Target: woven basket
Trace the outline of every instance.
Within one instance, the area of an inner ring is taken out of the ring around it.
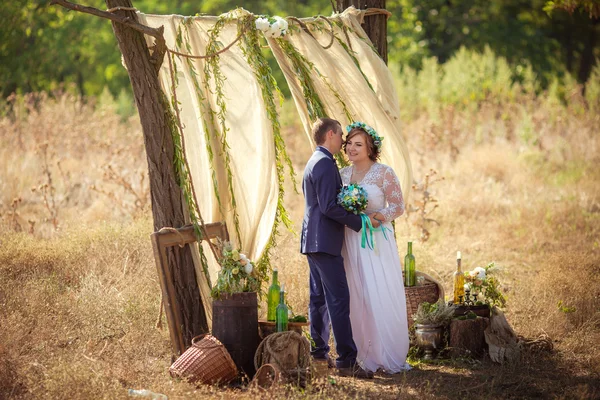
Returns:
[[[225,384],[236,378],[238,373],[235,363],[221,342],[212,335],[204,334],[193,338],[191,347],[186,350],[171,366],[169,369],[171,376],[185,379],[192,383],[215,384]]]
[[[417,286],[405,287],[405,292],[407,311],[407,317],[409,329],[413,324],[414,322],[412,317],[417,311],[419,304],[424,302],[435,303],[440,298],[444,298],[444,290],[440,283],[432,277],[424,273],[416,271],[416,278],[422,277],[425,279],[417,279]]]

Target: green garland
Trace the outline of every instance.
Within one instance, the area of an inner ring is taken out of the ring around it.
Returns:
[[[229,153],[229,146],[227,142],[227,133],[229,130],[226,123],[226,118],[227,110],[226,99],[223,90],[224,83],[226,78],[221,71],[218,55],[207,59],[204,70],[205,79],[204,83],[206,91],[211,93],[210,82],[211,76],[214,80],[215,84],[216,101],[218,109],[217,113],[208,105],[210,115],[212,119],[217,118],[219,123],[220,129],[215,129],[221,142],[221,153],[224,159],[228,187],[231,199],[231,204],[233,212],[234,227],[240,244],[242,240],[239,223],[239,216],[237,210],[237,204],[233,184],[233,174],[231,168],[231,159]],[[227,14],[219,17],[212,29],[208,31],[209,37],[206,53],[211,54],[216,53],[221,45],[218,37],[222,28],[230,19]]]
[[[219,191],[216,170],[214,164],[214,152],[211,143],[210,130],[209,126],[216,130],[213,118],[212,121],[207,121],[204,117],[206,114],[213,115],[212,113],[204,111],[201,108],[200,113],[202,117],[202,121],[206,146],[211,174],[213,189],[218,205],[220,215],[224,216],[221,198]],[[206,98],[203,94],[203,90],[200,86],[198,79],[199,75],[197,71],[192,58],[187,57],[183,57],[189,69],[192,80],[196,93],[198,104],[205,107],[207,103]],[[185,47],[188,54],[192,54],[193,51],[190,45],[189,26],[193,21],[193,19],[185,17],[183,21],[183,26],[185,27],[186,35]],[[178,29],[176,40],[176,44],[179,51],[184,43],[181,25]]]
[[[344,112],[351,122],[353,119],[344,102],[340,95],[334,89],[324,76],[320,73],[313,63],[309,62],[288,40],[278,37],[277,42],[284,53],[291,62],[301,86],[306,103],[309,117],[313,123],[317,118],[327,117],[324,104],[316,92],[312,77],[314,73],[323,80],[342,105]],[[350,165],[344,156],[338,153],[335,157],[339,166],[344,167]]]
[[[285,179],[284,162],[288,166],[290,177],[294,183],[294,191],[298,193],[292,161],[287,153],[281,130],[275,99],[276,94],[282,103],[283,97],[267,60],[262,53],[259,39],[260,32],[254,28],[254,15],[249,15],[242,19],[238,20],[238,32],[245,30],[240,47],[248,63],[253,70],[261,89],[261,93],[267,110],[267,116],[272,125],[276,160],[276,167],[278,182],[278,196],[276,214],[271,234],[263,253],[257,263],[257,269],[265,282],[268,278],[267,272],[271,269],[270,258],[270,252],[276,245],[279,225],[282,221],[288,230],[293,231],[292,222],[287,211],[284,206],[284,183]]]
[[[185,155],[183,150],[182,139],[179,131],[176,117],[173,110],[178,107],[173,96],[170,105],[166,95],[161,90],[161,102],[165,111],[165,120],[172,136],[174,152],[173,164],[177,181],[182,191],[189,213],[190,222],[193,224],[196,235],[199,239],[198,244],[202,268],[207,280],[208,285],[212,290],[210,275],[208,269],[208,262],[203,248],[200,242],[203,236],[200,229],[201,223],[201,216],[197,214],[199,209],[193,194],[190,175],[185,159]],[[173,57],[170,59],[173,65],[175,80],[174,84],[177,85],[176,65]],[[167,53],[167,57],[172,56],[171,54]]]
[[[356,52],[351,49],[348,44],[344,41],[334,32],[334,35],[336,40],[351,58],[372,91],[374,90],[368,78],[365,73],[364,73],[356,56]],[[349,31],[353,33],[355,32],[349,27],[340,19],[337,19],[332,23],[337,26],[344,31]],[[370,48],[377,54],[376,50],[371,43]],[[365,40],[361,38],[363,41]]]
[[[304,97],[306,101],[309,117],[311,121],[315,121],[319,118],[326,116],[325,108],[323,103],[316,91],[311,76],[314,71],[314,65],[305,58],[302,54],[298,52],[288,40],[281,38],[275,39],[279,45],[291,62],[302,88]]]

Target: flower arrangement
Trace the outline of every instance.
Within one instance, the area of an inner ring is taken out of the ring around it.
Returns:
[[[347,126],[346,130],[348,134],[352,129],[358,128],[363,130],[369,135],[373,138],[374,144],[380,151],[381,149],[383,138],[378,135],[374,128],[362,122],[357,121]]]
[[[277,38],[283,36],[287,34],[288,26],[288,22],[284,19],[278,16],[271,17],[262,15],[256,18],[255,23],[256,28],[264,33],[268,37]]]
[[[212,290],[211,294],[213,298],[218,298],[223,294],[228,294],[244,292],[258,292],[260,289],[261,281],[255,268],[253,263],[249,260],[245,254],[241,253],[239,249],[234,249],[232,245],[229,241],[223,241],[219,240],[217,244],[220,250],[221,257],[218,261],[221,267],[219,272],[217,281]]]
[[[446,325],[452,320],[456,306],[452,304],[447,304],[441,297],[437,302],[432,304],[428,302],[424,302],[419,304],[417,311],[413,316],[414,323],[421,325]]]
[[[470,271],[464,273],[466,283],[464,284],[465,291],[468,290],[473,294],[485,296],[476,303],[480,305],[486,304],[492,307],[496,306],[501,308],[505,306],[506,300],[503,294],[499,289],[499,282],[497,278],[493,276],[491,276],[497,269],[494,262],[490,262],[487,266],[483,267],[479,266]]]
[[[366,209],[368,201],[367,197],[367,193],[364,188],[357,184],[344,185],[338,194],[337,199],[338,204],[348,211],[358,215],[360,213]]]

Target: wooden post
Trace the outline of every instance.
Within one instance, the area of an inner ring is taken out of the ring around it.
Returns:
[[[146,41],[142,33],[118,22],[111,23],[128,71],[142,127],[149,171],[149,176],[154,224],[154,230],[157,231],[164,227],[181,228],[185,223],[183,208],[182,193],[177,181],[174,168],[174,148],[172,136],[166,121],[164,108],[161,102],[161,90],[158,78],[158,67],[163,60],[153,59],[147,46]],[[189,245],[182,248],[175,246],[167,250],[168,263],[175,290],[175,296],[179,305],[180,314],[176,320],[180,321],[184,344],[189,347],[192,337],[208,331],[208,326],[197,283],[193,261]],[[109,9],[120,7],[133,8],[131,0],[106,0],[106,4]],[[133,21],[138,21],[135,12],[130,10],[115,10],[115,14],[124,16]]]
[[[387,47],[387,16],[379,13],[378,15],[366,16],[362,26],[368,36],[374,45],[383,61],[387,64],[388,60]],[[336,0],[337,12],[341,12],[352,5],[358,9],[365,9],[372,8],[385,9],[386,5],[386,0]]]

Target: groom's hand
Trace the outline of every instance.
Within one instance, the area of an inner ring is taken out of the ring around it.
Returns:
[[[374,218],[374,215],[377,213],[371,213],[373,214],[369,214],[368,216],[373,227],[376,228],[380,226],[380,222]]]

